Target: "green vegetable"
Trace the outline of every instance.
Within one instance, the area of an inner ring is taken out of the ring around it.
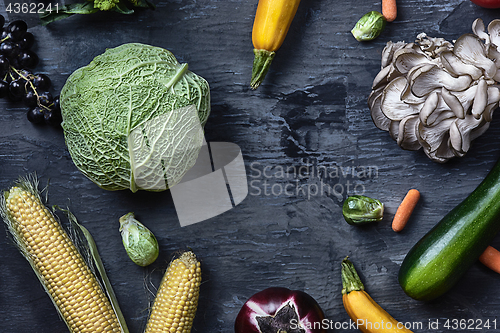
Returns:
[[[379,221],[383,219],[384,206],[379,200],[364,196],[360,195],[354,195],[347,198],[344,203],[342,209],[343,215],[347,223],[352,225],[370,223],[370,222]]]
[[[203,127],[207,120],[210,110],[210,93],[208,83],[201,77],[189,71],[186,64],[179,64],[173,54],[162,48],[134,43],[113,48],[98,56],[88,65],[71,74],[61,91],[60,100],[63,120],[62,125],[67,146],[75,165],[90,179],[103,188],[109,190],[129,189],[134,192],[141,189],[155,191],[162,191],[178,183],[195,162],[203,143]]]
[[[119,1],[117,0],[94,0],[94,7],[100,10],[104,11],[108,11],[112,9],[117,5]]]
[[[399,282],[406,294],[417,300],[432,300],[448,291],[477,260],[487,247],[494,237],[500,230],[500,160],[482,182],[466,199],[451,211],[410,250],[403,262],[399,272]]]
[[[112,11],[124,14],[131,14],[135,12],[134,8],[146,8],[155,9],[155,5],[148,0],[90,0],[79,3],[73,3],[62,5],[58,5],[58,7],[50,6],[44,11],[39,12],[39,15],[42,25],[46,25],[57,20],[63,19],[76,14],[92,14],[101,11]]]
[[[120,232],[122,237],[122,241],[129,258],[135,263],[140,266],[148,266],[156,260],[159,254],[159,248],[157,240],[152,232],[137,220],[136,221],[134,213],[130,212],[119,219],[120,225]]]
[[[379,12],[375,11],[371,11],[366,14],[357,22],[355,26],[351,31],[351,32],[357,41],[369,41],[374,39],[379,36],[384,29],[386,24],[386,18]]]

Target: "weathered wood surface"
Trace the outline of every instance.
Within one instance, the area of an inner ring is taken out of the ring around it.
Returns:
[[[149,302],[169,259],[177,250],[191,248],[202,259],[203,281],[194,332],[231,332],[236,315],[246,299],[256,292],[271,286],[282,286],[306,291],[317,300],[330,320],[341,323],[348,320],[341,301],[340,262],[347,254],[351,257],[371,295],[396,318],[405,322],[423,323],[423,332],[448,332],[443,326],[445,319],[467,319],[496,320],[500,309],[500,277],[477,263],[453,290],[434,302],[421,303],[406,296],[397,283],[397,274],[402,259],[413,244],[478,185],[500,155],[500,123],[496,119],[486,134],[475,141],[471,152],[461,159],[444,164],[433,163],[421,152],[402,151],[386,132],[378,130],[372,123],[366,101],[374,77],[379,70],[381,52],[387,41],[413,41],[419,32],[451,40],[471,31],[471,23],[480,16],[487,23],[500,13],[496,10],[482,9],[465,0],[440,1],[398,1],[399,16],[374,42],[358,43],[349,32],[361,15],[371,10],[380,10],[380,2],[302,1],[284,45],[278,52],[264,84],[255,92],[248,89],[252,60],[251,32],[257,1],[207,1],[156,1],[156,11],[143,11],[130,16],[107,14],[70,18],[42,28],[31,15],[7,15],[8,19],[26,18],[37,39],[35,49],[42,59],[37,71],[49,74],[58,92],[72,71],[88,63],[105,49],[129,42],[140,42],[167,48],[211,84],[212,113],[206,128],[207,141],[235,142],[243,151],[249,184],[249,196],[234,209],[207,221],[181,228],[169,192],[155,193],[107,192],[94,185],[75,168],[66,149],[62,131],[32,125],[26,120],[25,107],[0,100],[0,188],[5,189],[20,175],[36,171],[43,187],[49,181],[49,204],[67,205],[94,236],[131,331],[141,332],[145,324]],[[0,322],[4,333],[25,332],[50,333],[67,331],[28,265],[8,238],[4,228],[0,228]],[[118,230],[118,217],[132,210],[157,236],[161,249],[159,261],[144,270],[132,263],[124,252]],[[350,226],[343,221],[340,207],[349,187],[351,194],[355,186],[386,203],[386,215],[382,222],[361,228]],[[398,235],[391,230],[390,222],[399,203],[408,189],[413,187],[421,190],[422,198],[407,228]],[[358,177],[354,174],[323,177],[313,174],[282,179],[278,173],[283,168],[308,165],[346,171],[371,167],[375,172]],[[332,194],[277,193],[279,187],[287,184],[312,189],[323,182],[344,191],[340,196]],[[428,320],[441,322],[438,330],[427,329]],[[269,185],[266,196],[265,180]]]

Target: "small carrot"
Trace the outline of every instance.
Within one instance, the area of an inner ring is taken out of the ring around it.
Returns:
[[[391,22],[395,20],[397,16],[397,9],[396,0],[382,0],[382,13],[388,22]]]
[[[409,219],[420,197],[420,192],[415,189],[410,189],[403,200],[399,206],[393,219],[392,228],[395,232],[399,232],[403,230]]]
[[[479,258],[479,261],[487,267],[494,271],[498,273],[500,273],[500,251],[491,246],[488,246],[484,252],[483,252]]]

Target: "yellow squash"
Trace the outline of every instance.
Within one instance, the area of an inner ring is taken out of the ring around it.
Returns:
[[[343,282],[342,296],[344,307],[350,318],[355,322],[358,329],[365,333],[412,333],[409,329],[405,328],[404,324],[395,319],[375,302],[364,289],[364,286],[359,277],[352,263],[346,257],[342,262],[342,284]]]
[[[255,57],[253,63],[251,83],[251,88],[255,89],[260,85],[268,71],[275,54],[283,42],[298,8],[300,0],[260,0],[258,5],[253,27],[252,36]]]

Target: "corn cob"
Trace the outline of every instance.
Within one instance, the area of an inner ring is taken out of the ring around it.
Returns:
[[[184,253],[179,257],[171,262],[160,284],[146,327],[145,333],[162,333],[166,332],[189,333],[191,330],[197,307],[201,277],[201,271],[200,264],[193,252],[189,251]]]
[[[17,184],[0,197],[0,212],[21,252],[29,262],[52,300],[69,329],[71,333],[95,332],[123,332],[122,328],[110,301],[104,292],[101,286],[71,239],[54,216],[42,203],[37,188],[37,181],[32,179],[20,179]]]

